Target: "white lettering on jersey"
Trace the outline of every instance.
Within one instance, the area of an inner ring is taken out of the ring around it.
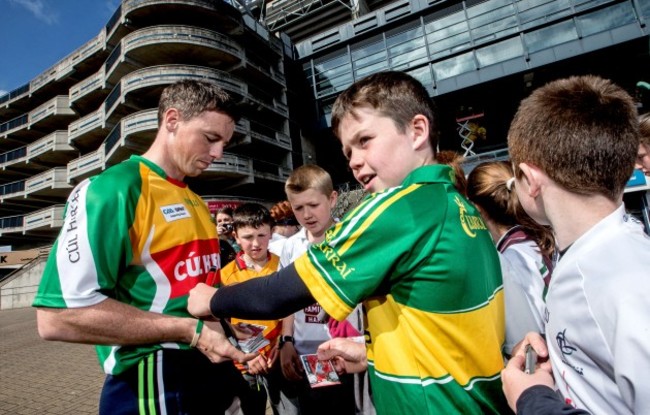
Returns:
[[[188,277],[197,277],[207,273],[212,266],[219,267],[219,255],[215,253],[201,256],[196,256],[195,252],[191,252],[188,258],[177,262],[174,268],[174,276],[178,281],[182,281]]]
[[[191,217],[190,213],[186,209],[185,205],[181,204],[175,204],[171,205],[162,206],[160,209],[167,222],[171,222],[177,220]]]

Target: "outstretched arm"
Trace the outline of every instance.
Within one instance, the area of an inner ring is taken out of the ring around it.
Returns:
[[[240,283],[219,288],[218,290],[205,284],[199,284],[191,290],[188,302],[188,311],[193,315],[199,317],[234,317],[244,319],[255,319],[264,320],[281,319],[315,302],[315,300],[297,273],[293,264],[263,278],[257,278]]]
[[[173,342],[190,343],[194,336],[197,319],[177,317],[144,311],[109,298],[97,304],[88,307],[61,309],[53,308],[37,308],[37,323],[40,336],[46,340],[52,340],[91,344],[120,345],[134,345],[165,342]],[[213,363],[231,359],[243,362],[254,357],[243,353],[231,345],[225,337],[219,324],[206,323],[201,331],[197,346]]]

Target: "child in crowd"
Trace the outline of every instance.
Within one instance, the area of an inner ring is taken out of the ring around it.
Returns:
[[[273,221],[269,212],[264,206],[256,203],[246,203],[239,206],[233,213],[233,233],[236,240],[241,249],[237,254],[235,260],[224,266],[221,271],[221,281],[223,285],[231,285],[270,274],[277,270],[279,265],[279,257],[268,251],[268,246],[271,235],[271,226]],[[266,326],[264,337],[269,340],[269,344],[259,351],[260,355],[248,362],[246,367],[238,365],[245,379],[250,387],[242,388],[243,392],[240,397],[242,411],[245,415],[256,414],[265,414],[268,391],[275,414],[278,414],[277,399],[281,373],[276,362],[278,355],[278,338],[280,334],[281,326],[281,320],[242,320],[234,318],[230,321],[234,324],[241,322]],[[248,300],[254,303],[255,297]]]
[[[191,292],[188,310],[195,315],[231,316],[276,316],[305,307],[315,300],[335,319],[343,320],[362,300],[367,311],[366,351],[363,345],[334,338],[319,347],[319,359],[335,358],[340,370],[368,368],[375,408],[378,414],[503,413],[509,409],[501,392],[500,372],[503,366],[501,347],[504,337],[503,292],[499,260],[488,232],[478,212],[455,188],[453,168],[435,162],[438,132],[434,106],[424,86],[407,74],[400,72],[384,72],[371,75],[353,84],[337,98],[332,110],[332,129],[341,142],[344,154],[356,179],[370,195],[326,233],[324,242],[313,245],[293,263],[270,277],[216,290],[201,283]],[[252,306],[244,299],[258,292],[266,292],[265,301]],[[341,342],[357,351],[351,355],[335,346]]]
[[[286,200],[284,200],[275,204],[270,210],[270,213],[273,219],[272,236],[269,245],[269,251],[277,255],[281,254],[283,245],[287,238],[295,234],[300,230],[300,226],[292,210],[290,203]]]
[[[639,117],[639,124],[640,140],[635,167],[641,170],[646,176],[650,176],[650,112],[644,114]]]
[[[522,101],[509,130],[508,145],[515,172],[514,187],[525,211],[540,224],[552,225],[560,254],[546,298],[546,341],[533,333],[527,335],[522,345],[531,344],[539,356],[551,358],[531,375],[523,373],[524,347],[511,359],[503,373],[504,390],[512,408],[521,414],[591,412],[595,414],[650,414],[650,394],[645,393],[650,365],[650,240],[635,221],[625,213],[622,195],[632,171],[639,144],[638,121],[634,101],[624,90],[610,81],[593,76],[581,76],[554,81],[538,89]],[[551,365],[555,384],[564,401],[554,392]]]
[[[234,237],[233,218],[233,208],[228,206],[218,209],[216,216],[216,220],[217,230],[221,241],[226,241],[230,246],[235,254],[239,252],[240,248],[236,241]],[[228,261],[221,263],[227,263]]]
[[[353,414],[355,410],[353,383],[352,375],[343,376],[341,385],[315,389],[311,389],[305,377],[299,355],[316,353],[318,346],[331,338],[328,331],[328,317],[319,304],[315,302],[283,320],[281,347],[280,353],[283,373],[288,380],[299,381],[298,396],[300,412],[305,414],[322,413]],[[337,193],[334,189],[331,177],[325,170],[318,166],[311,164],[301,166],[293,171],[285,184],[285,192],[298,221],[303,226],[300,231],[286,240],[280,258],[281,267],[286,267],[307,251],[310,245],[321,243],[325,238],[325,231],[335,224],[332,213],[337,201]],[[358,316],[359,310],[349,316],[354,319],[353,326],[357,328],[356,335],[360,335],[362,321]]]
[[[506,308],[506,340],[503,349],[505,355],[509,356],[514,346],[530,331],[544,332],[545,297],[551,277],[552,265],[551,256],[554,249],[554,238],[551,230],[533,221],[524,211],[513,188],[514,174],[511,163],[504,161],[494,161],[480,164],[471,171],[467,179],[467,195],[477,208],[486,224],[500,254],[504,284]]]

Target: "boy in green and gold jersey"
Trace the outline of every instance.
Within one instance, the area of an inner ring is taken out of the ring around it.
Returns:
[[[324,242],[313,246],[290,266],[265,279],[219,290],[199,283],[190,293],[189,310],[194,316],[269,316],[286,314],[317,300],[330,316],[342,321],[358,302],[363,302],[367,312],[366,356],[364,348],[343,339],[334,339],[320,347],[320,358],[334,358],[340,370],[358,370],[368,367],[374,403],[378,414],[505,413],[509,411],[501,392],[500,371],[504,365],[500,350],[504,337],[503,291],[498,257],[488,232],[477,211],[454,187],[455,178],[452,168],[435,162],[438,133],[433,103],[424,87],[416,80],[402,72],[386,72],[372,75],[352,85],[336,99],[332,114],[332,129],[339,139],[354,176],[369,194],[361,203],[328,231]],[[266,301],[249,306],[242,299],[259,290],[266,293]]]

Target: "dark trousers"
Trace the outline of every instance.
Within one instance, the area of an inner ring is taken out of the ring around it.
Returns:
[[[212,363],[197,350],[170,350],[158,350],[145,358],[124,373],[116,376],[108,375],[105,381],[100,400],[99,411],[100,415],[142,414],[152,415],[161,413],[190,415],[223,413],[231,404],[237,389],[242,387],[243,380],[240,373],[231,362],[216,364]]]

